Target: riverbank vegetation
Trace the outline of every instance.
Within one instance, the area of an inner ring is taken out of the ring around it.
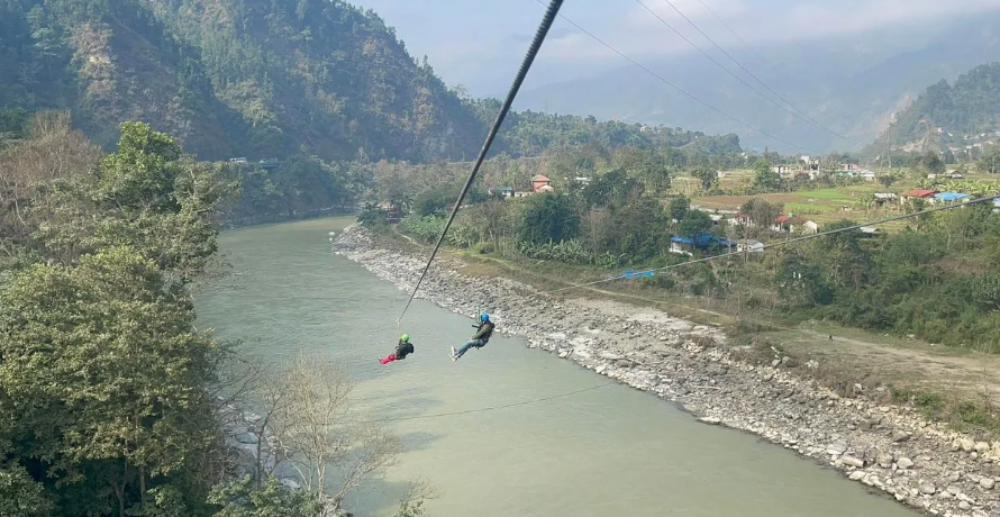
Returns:
[[[235,344],[216,341],[209,331],[196,329],[193,293],[226,272],[215,242],[221,207],[239,192],[239,178],[224,166],[201,163],[183,154],[177,141],[140,123],[125,123],[116,152],[105,155],[70,125],[67,115],[50,113],[3,122],[0,174],[0,515],[16,517],[175,516],[319,516],[325,489],[334,489],[334,504],[369,475],[388,467],[397,451],[395,438],[382,427],[366,423],[358,415],[346,416],[348,380],[305,358],[283,384],[264,382],[278,377],[272,366],[239,367],[253,362],[236,356]],[[258,427],[277,439],[278,444],[257,440],[257,459],[263,448],[270,451],[269,470],[248,468],[247,453],[233,442],[232,415],[239,400],[255,408],[267,393],[274,418],[259,426],[259,418],[244,418],[243,434]],[[299,466],[308,489],[291,493],[274,478],[283,466]],[[347,473],[328,480],[327,468]],[[306,408],[327,407],[329,412],[314,414]],[[255,479],[240,479],[240,473],[256,474]]]
[[[619,276],[619,280],[576,291],[586,295],[620,297],[638,303],[651,303],[698,319],[726,325],[737,339],[765,355],[793,347],[824,360],[823,374],[840,389],[870,383],[899,387],[888,390],[902,401],[934,400],[937,417],[1000,431],[991,393],[993,380],[976,381],[974,390],[966,379],[947,388],[926,382],[916,354],[907,372],[865,355],[863,347],[898,341],[908,358],[915,346],[932,355],[943,353],[960,357],[1000,353],[995,336],[1000,329],[1000,279],[993,273],[1000,264],[1000,220],[991,203],[920,216],[874,232],[857,230],[757,252],[754,242],[775,244],[806,231],[799,219],[797,230],[775,222],[794,203],[821,207],[827,199],[836,204],[858,192],[875,191],[870,183],[840,179],[783,194],[762,191],[742,195],[735,207],[742,215],[716,213],[705,201],[728,197],[705,192],[691,200],[671,188],[682,175],[695,176],[698,165],[673,166],[666,153],[622,147],[596,163],[579,160],[574,176],[550,172],[558,161],[519,162],[517,167],[486,166],[475,188],[487,192],[520,179],[525,197],[489,196],[469,199],[449,231],[446,244],[469,260],[471,269],[486,275],[510,275],[546,290]],[[459,181],[467,170],[450,178],[416,169],[396,176],[413,180],[392,183],[396,197],[422,200],[394,228],[376,211],[364,213],[361,222],[390,236],[399,232],[421,244],[433,244],[442,229]],[[875,207],[866,202],[855,210],[828,210],[818,229],[826,230],[927,207],[925,203],[896,201],[895,206]],[[554,191],[532,192],[530,181],[535,174],[545,174]],[[723,254],[738,249],[747,253],[683,266],[690,259]],[[621,272],[665,268],[644,279]],[[869,337],[834,340],[833,334],[854,335],[853,327]],[[964,393],[953,402],[945,390],[960,389]],[[975,377],[976,365],[964,365],[962,370]],[[995,192],[996,183],[986,181],[984,193]]]

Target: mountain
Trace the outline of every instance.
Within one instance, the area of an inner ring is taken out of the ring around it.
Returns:
[[[262,158],[294,154],[303,146],[324,159],[347,159],[359,156],[420,160],[459,158],[477,149],[486,131],[475,112],[444,85],[427,64],[416,63],[390,29],[372,12],[365,12],[339,1],[311,0],[276,2],[257,0],[151,0],[1,0],[0,11],[0,108],[71,109],[76,124],[104,146],[116,141],[118,123],[136,118],[178,137],[188,151],[207,159],[225,159],[235,154]]]
[[[198,50],[178,42],[152,14],[131,0],[74,0],[62,2],[43,2],[36,0],[3,0],[0,5],[0,75],[0,108],[65,109],[72,111],[75,123],[98,143],[109,145],[117,140],[117,125],[124,120],[142,119],[181,138],[192,152],[208,156],[225,156],[229,154],[232,137],[226,126],[230,118],[225,106],[215,101],[212,88],[201,68]]]
[[[1000,61],[979,66],[962,75],[951,84],[943,80],[931,86],[904,110],[898,113],[894,122],[881,136],[872,148],[881,149],[890,146],[908,151],[929,146],[939,151],[947,147],[955,148],[976,143],[984,138],[993,138],[1000,129]]]
[[[793,151],[796,145],[815,151],[859,149],[888,125],[893,113],[907,105],[927,85],[943,79],[951,79],[976,65],[995,60],[1000,53],[1000,12],[969,19],[961,19],[944,26],[916,26],[870,32],[814,42],[775,45],[757,49],[728,49],[732,55],[763,81],[827,131],[768,102],[698,53],[642,63],[650,70],[724,112],[787,142],[783,143],[765,137],[675,91],[636,66],[627,66],[586,79],[552,84],[522,93],[517,106],[568,114],[590,113],[598,117],[680,126],[709,133],[739,132],[745,145]],[[715,58],[768,97],[774,96],[721,55]]]
[[[71,111],[76,126],[105,148],[117,142],[120,122],[137,119],[178,138],[185,150],[209,161],[244,155],[252,160],[299,157],[315,171],[319,162],[382,159],[428,162],[471,159],[479,152],[483,139],[501,104],[494,99],[464,99],[443,83],[427,63],[414,60],[392,30],[373,10],[364,11],[339,0],[0,0],[0,69],[15,72],[0,74],[0,112],[14,108],[30,111],[57,109]],[[682,147],[699,154],[740,152],[739,138],[731,133],[717,137],[686,130],[527,111],[510,114],[492,150],[495,154],[536,155],[549,148],[599,143],[607,146]]]

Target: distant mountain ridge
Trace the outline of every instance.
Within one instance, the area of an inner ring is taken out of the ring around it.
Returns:
[[[72,112],[75,124],[105,148],[116,143],[120,122],[137,119],[177,137],[187,151],[209,161],[244,156],[252,160],[305,154],[327,160],[403,160],[419,162],[472,159],[479,151],[484,137],[500,106],[499,101],[464,99],[443,83],[426,61],[418,63],[378,14],[335,0],[0,0],[0,70],[13,72],[0,74],[0,110],[19,108],[27,110],[62,109]],[[707,152],[739,150],[739,139],[733,133],[717,137],[679,129],[646,132],[640,125],[527,112],[511,114],[493,148],[493,153],[536,154],[549,147],[597,142],[607,145],[687,146]]]
[[[769,103],[731,77],[700,54],[688,54],[642,65],[729,114],[779,137],[815,151],[860,149],[888,126],[892,114],[906,106],[928,85],[943,79],[951,80],[974,66],[995,60],[1000,54],[1000,11],[939,26],[904,27],[829,40],[778,45],[759,49],[766,63],[748,49],[729,49],[731,54],[770,86],[820,124],[850,139],[845,140],[796,117]],[[621,68],[588,79],[568,81],[526,91],[519,97],[518,106],[570,114],[590,113],[600,118],[679,126],[709,133],[739,132],[745,145],[792,151],[798,150],[770,140],[690,100],[638,68],[624,63]],[[766,90],[720,55],[717,59],[767,95]]]
[[[948,149],[956,151],[966,146],[995,141],[1000,128],[1000,61],[979,66],[962,75],[951,84],[943,80],[930,86],[909,106],[898,114],[896,119],[872,147],[876,149],[892,148],[903,150],[921,150],[929,149],[941,151]]]

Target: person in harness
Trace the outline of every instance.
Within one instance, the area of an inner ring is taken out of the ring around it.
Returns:
[[[456,361],[464,355],[467,351],[473,347],[479,349],[486,345],[490,338],[495,327],[494,323],[490,319],[487,313],[480,314],[480,324],[472,326],[477,328],[477,332],[472,339],[456,351],[455,347],[451,347],[452,356],[452,360]]]
[[[389,355],[384,358],[380,359],[380,364],[385,365],[396,360],[403,360],[408,355],[414,353],[414,347],[410,340],[408,334],[402,334],[397,345],[395,352]]]

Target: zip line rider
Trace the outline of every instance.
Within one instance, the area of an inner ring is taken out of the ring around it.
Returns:
[[[490,338],[495,327],[495,323],[491,322],[488,314],[484,312],[480,316],[480,322],[479,326],[473,325],[473,327],[477,328],[477,332],[470,341],[469,341],[460,349],[456,351],[455,346],[451,347],[452,356],[452,360],[456,361],[460,358],[471,348],[479,349],[486,345]]]
[[[395,352],[389,355],[384,358],[380,359],[380,364],[385,365],[396,360],[403,360],[408,355],[414,353],[414,346],[410,342],[408,334],[402,334],[397,345]]]

